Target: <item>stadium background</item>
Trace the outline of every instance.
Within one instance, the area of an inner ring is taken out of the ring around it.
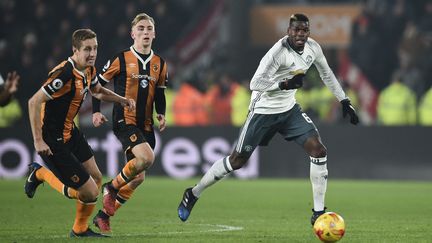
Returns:
[[[21,178],[26,175],[28,162],[41,160],[34,152],[28,119],[27,101],[40,86],[51,68],[71,54],[70,34],[77,28],[91,28],[97,32],[99,44],[97,67],[101,68],[113,54],[132,45],[129,35],[130,22],[137,13],[146,12],[155,18],[157,35],[153,49],[169,62],[170,86],[167,92],[169,129],[159,136],[156,163],[148,175],[165,175],[183,179],[201,175],[214,160],[230,152],[247,109],[248,99],[247,85],[261,58],[273,43],[284,35],[290,14],[304,11],[311,19],[311,36],[321,43],[329,63],[355,104],[361,116],[361,126],[354,127],[342,120],[338,103],[326,89],[313,69],[308,72],[306,86],[299,91],[298,100],[318,127],[329,150],[329,170],[332,178],[392,179],[432,180],[432,164],[427,152],[430,146],[432,107],[431,75],[432,67],[432,3],[428,1],[335,1],[302,0],[294,1],[260,0],[251,1],[243,0],[230,1],[218,0],[155,1],[149,0],[123,1],[121,5],[116,1],[24,1],[2,0],[0,4],[0,72],[4,79],[9,71],[17,70],[21,77],[15,105],[0,109],[0,178]],[[274,177],[308,177],[308,157],[294,144],[284,143],[278,136],[268,147],[258,149],[247,166],[234,175],[239,178]],[[118,143],[110,131],[110,123],[99,129],[92,128],[90,99],[86,100],[80,115],[79,123],[94,149],[99,166],[106,175],[115,175],[123,158]],[[379,106],[379,96],[396,80],[408,90],[407,95],[393,94],[390,101]],[[111,106],[105,103],[102,110],[110,118]]]

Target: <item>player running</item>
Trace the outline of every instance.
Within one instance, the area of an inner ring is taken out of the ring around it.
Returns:
[[[103,185],[103,207],[93,219],[94,224],[103,232],[111,232],[110,219],[121,206],[129,200],[136,189],[144,180],[146,172],[153,163],[154,157],[155,137],[153,125],[153,109],[155,105],[160,132],[165,129],[165,117],[166,103],[164,91],[168,80],[167,63],[151,49],[155,34],[155,23],[152,17],[142,12],[136,16],[132,22],[131,38],[135,41],[131,47],[119,53],[109,60],[99,75],[102,85],[114,80],[114,89],[116,93],[136,101],[136,110],[132,112],[118,105],[113,106],[113,131],[122,144],[126,156],[127,162],[119,174],[111,181]],[[100,103],[93,98],[93,123],[96,127],[108,120],[100,111]]]
[[[89,29],[79,29],[74,32],[72,38],[73,55],[49,72],[48,77],[41,89],[37,91],[29,101],[29,114],[35,149],[45,162],[50,170],[36,163],[30,163],[30,173],[25,184],[25,192],[29,198],[33,198],[37,188],[41,183],[46,182],[57,191],[72,199],[76,199],[76,215],[70,237],[106,237],[101,234],[93,232],[89,227],[87,221],[94,210],[102,178],[91,149],[84,136],[76,126],[73,120],[77,114],[89,90],[94,97],[107,101],[116,102],[131,113],[135,108],[134,100],[124,98],[105,88],[99,84],[94,65],[96,60],[98,43],[96,33]]]
[[[358,124],[358,118],[355,111],[328,64],[320,46],[316,41],[309,37],[309,19],[304,14],[293,14],[290,19],[287,35],[278,41],[263,57],[252,79],[250,86],[252,93],[248,116],[240,132],[237,144],[231,155],[217,160],[205,174],[197,185],[186,189],[178,208],[178,216],[183,221],[187,220],[195,204],[203,191],[233,171],[239,169],[246,164],[257,145],[267,145],[275,134],[279,133],[288,141],[294,141],[302,147],[310,157],[310,178],[312,183],[314,207],[311,221],[312,225],[320,214],[325,213],[324,200],[327,184],[328,173],[327,168],[327,151],[321,140],[319,133],[312,120],[304,113],[296,102],[295,97],[296,89],[302,88],[304,75],[313,63],[316,67],[323,81],[341,103],[344,117],[349,114],[351,124]]]

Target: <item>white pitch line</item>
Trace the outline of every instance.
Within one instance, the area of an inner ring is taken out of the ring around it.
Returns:
[[[178,231],[158,232],[136,233],[119,234],[115,234],[109,235],[114,238],[117,237],[124,237],[143,236],[166,235],[185,234],[206,233],[215,232],[238,231],[243,230],[244,228],[240,226],[235,226],[216,224],[192,224],[188,223],[188,225],[204,226],[208,227],[212,227],[213,228],[192,231],[194,230],[188,231]],[[68,235],[63,234],[61,235],[42,236],[22,237],[18,237],[18,239],[53,239],[68,238]]]
[[[202,230],[190,231],[181,231],[161,232],[146,233],[128,234],[116,234],[112,236],[142,236],[161,235],[165,235],[182,234],[203,233],[214,232],[235,231],[243,230],[243,227],[236,226],[222,225],[218,224],[214,225],[210,224],[195,224],[199,226],[217,227],[219,228]]]

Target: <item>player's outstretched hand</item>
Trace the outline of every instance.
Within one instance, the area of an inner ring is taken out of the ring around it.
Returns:
[[[303,80],[305,76],[305,74],[304,73],[300,73],[291,78],[291,79],[280,82],[279,83],[279,87],[281,90],[285,90],[296,89],[301,88],[303,85]]]
[[[166,121],[165,116],[161,114],[157,114],[157,116],[156,117],[159,122],[159,129],[161,132],[165,130],[166,126]]]
[[[100,112],[95,112],[94,114],[93,112],[92,121],[94,126],[97,127],[98,127],[104,123],[108,121],[108,119]]]
[[[345,118],[347,114],[350,116],[350,122],[355,125],[359,123],[359,119],[354,108],[351,104],[349,99],[348,98],[341,101],[342,106],[343,116]]]
[[[20,77],[17,73],[16,71],[11,72],[13,73],[8,73],[7,76],[7,78],[5,82],[5,89],[11,94],[15,94],[18,89],[18,86]]]

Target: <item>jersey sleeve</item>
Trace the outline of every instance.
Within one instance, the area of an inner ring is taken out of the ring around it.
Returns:
[[[273,48],[272,47],[265,55],[261,60],[259,65],[251,81],[250,86],[251,91],[269,91],[279,89],[277,80],[274,80],[274,75],[278,70],[281,64],[281,59],[283,56],[282,52]]]
[[[116,56],[107,61],[107,62],[103,68],[101,73],[99,74],[99,78],[100,78],[99,82],[103,85],[113,80],[114,77],[120,73],[120,62],[118,56]]]
[[[91,77],[90,88],[93,88],[94,87],[99,83],[98,78],[96,74],[97,74],[96,68],[93,66],[91,70]]]
[[[329,66],[325,57],[319,44],[315,42],[314,45],[314,50],[316,54],[316,58],[314,62],[315,65],[318,71],[320,76],[324,83],[331,91],[339,101],[340,101],[346,98],[346,95],[341,86],[337,80],[333,72]]]
[[[159,76],[159,79],[157,83],[157,87],[160,88],[166,88],[168,83],[168,69],[167,64],[168,63],[164,62],[163,67]]]
[[[48,79],[45,82],[41,89],[50,99],[55,99],[60,97],[70,91],[71,87],[71,81],[73,78],[73,74],[72,67],[68,67],[71,65],[66,64],[66,65],[53,71],[49,73]]]

